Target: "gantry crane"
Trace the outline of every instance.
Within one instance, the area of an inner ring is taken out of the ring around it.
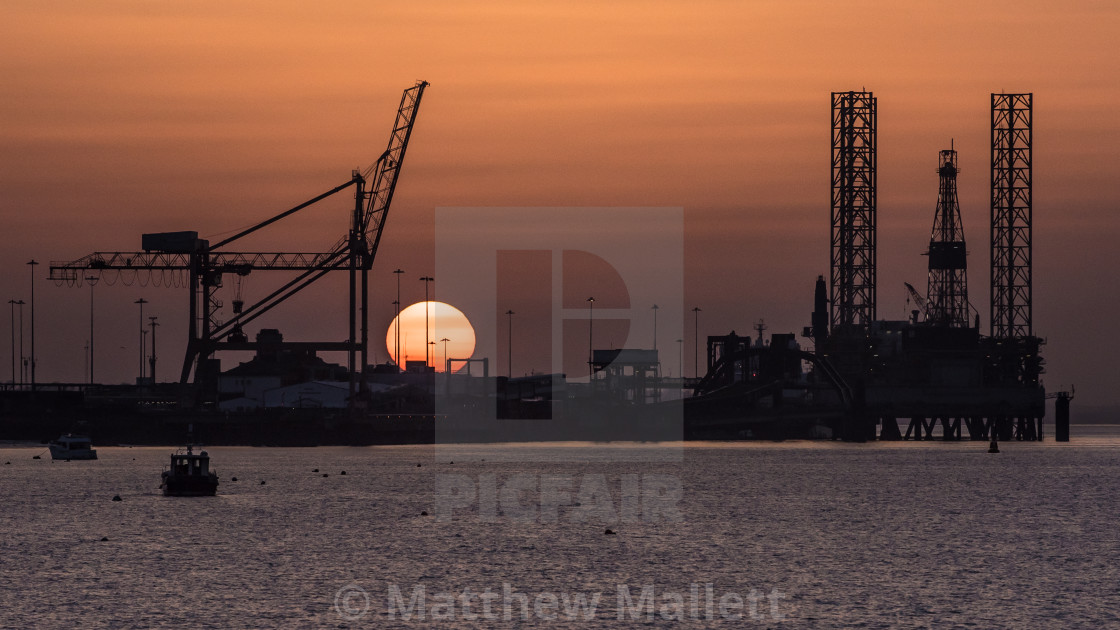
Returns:
[[[368,363],[368,272],[372,267],[424,91],[429,83],[422,80],[404,91],[386,150],[369,169],[352,171],[351,179],[305,202],[212,245],[206,240],[198,238],[197,232],[175,232],[142,235],[142,252],[96,252],[71,262],[51,262],[50,279],[79,286],[87,274],[121,273],[127,271],[171,271],[185,274],[190,291],[189,305],[190,321],[186,351],[180,381],[186,385],[194,368],[194,381],[199,390],[198,403],[216,395],[218,370],[213,354],[219,350],[257,350],[257,343],[247,339],[241,328],[332,271],[349,271],[349,336],[347,341],[285,343],[308,350],[347,351],[350,380],[350,400],[352,406],[358,388],[356,354],[360,353],[361,372]],[[330,251],[314,253],[252,253],[231,251],[227,248],[238,240],[353,186],[355,203],[349,231]],[[252,272],[277,270],[300,273],[255,303],[236,305],[233,318],[223,322],[216,317],[221,304],[216,295],[226,273],[247,276]],[[360,301],[360,338],[357,333]]]

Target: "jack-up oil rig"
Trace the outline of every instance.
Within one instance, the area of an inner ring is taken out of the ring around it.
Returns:
[[[818,356],[832,363],[857,396],[842,432],[849,439],[875,437],[877,427],[880,439],[931,438],[938,423],[944,439],[962,439],[962,424],[971,439],[1041,440],[1045,392],[1039,381],[1044,365],[1039,353],[1043,340],[1035,336],[1032,321],[1032,145],[1033,139],[1032,94],[991,94],[991,199],[990,248],[991,264],[990,335],[980,335],[980,318],[968,301],[965,240],[957,197],[958,154],[951,148],[938,153],[938,198],[928,252],[928,286],[924,301],[909,287],[918,307],[907,322],[882,321],[876,318],[876,99],[871,92],[842,92],[832,94],[832,153],[831,300],[823,305],[818,291],[812,334]],[[905,435],[899,435],[898,418],[910,419]],[[828,306],[830,329],[819,326]]]
[[[812,353],[800,350],[791,335],[773,335],[768,346],[761,341],[732,335],[708,338],[708,373],[698,384],[694,399],[686,402],[686,415],[696,437],[803,436],[810,429],[828,426],[833,436],[849,440],[884,439],[932,439],[938,427],[942,439],[1005,440],[1042,440],[1046,395],[1040,380],[1044,363],[1039,353],[1044,341],[1035,334],[1032,319],[1032,190],[1033,94],[991,94],[990,334],[981,335],[980,316],[969,301],[967,286],[967,253],[957,194],[958,157],[953,147],[938,152],[938,195],[928,256],[928,283],[924,298],[910,283],[906,288],[917,307],[906,321],[887,321],[876,318],[877,100],[870,91],[832,93],[831,267],[828,287],[823,276],[817,279],[811,325],[802,332],[814,345]],[[1068,439],[1069,392],[1058,392],[1057,439]],[[807,377],[800,368],[805,362],[812,365]],[[904,434],[898,420],[909,420]]]
[[[214,353],[221,350],[258,350],[259,342],[249,340],[242,327],[331,272],[346,271],[349,275],[348,340],[340,341],[283,342],[287,348],[309,351],[344,351],[348,353],[349,397],[352,406],[365,386],[364,376],[369,354],[368,321],[368,275],[375,258],[427,81],[421,81],[404,90],[385,152],[369,168],[353,171],[349,180],[309,200],[213,244],[192,231],[142,235],[142,252],[95,252],[72,262],[51,262],[50,279],[73,286],[109,274],[160,274],[170,285],[183,276],[190,291],[188,339],[180,377],[186,406],[202,408],[217,402],[220,364]],[[354,204],[349,230],[329,251],[310,253],[274,252],[245,252],[231,249],[239,240],[353,186]],[[217,294],[223,286],[225,277],[233,276],[238,286],[243,278],[256,271],[287,271],[289,278],[254,304],[245,304],[239,291],[233,302],[233,317],[223,321],[218,316],[223,305]]]

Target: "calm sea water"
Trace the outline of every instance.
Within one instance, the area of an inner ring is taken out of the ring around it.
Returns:
[[[214,447],[209,450],[222,481],[217,498],[164,498],[157,488],[170,448],[100,448],[97,462],[53,462],[36,447],[0,447],[0,627],[422,627],[438,621],[458,627],[661,626],[710,627],[1103,627],[1120,625],[1120,427],[1080,426],[1072,443],[1006,443],[998,455],[988,455],[986,443],[871,443],[791,442],[681,445],[677,462],[643,462],[652,446],[506,446],[464,450],[459,462],[429,447],[271,449]],[[602,462],[567,462],[578,451],[594,452]],[[505,454],[522,462],[477,461],[486,455]],[[648,511],[660,510],[649,523],[641,518],[643,502]]]

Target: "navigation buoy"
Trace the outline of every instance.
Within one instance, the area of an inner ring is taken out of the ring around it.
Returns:
[[[345,470],[344,470],[340,472],[340,475],[345,475],[347,474]]]
[[[996,440],[992,440],[988,449],[988,453],[999,453],[998,444]]]
[[[611,529],[607,528],[604,533],[606,535],[616,535],[616,532]]]
[[[117,502],[122,501],[122,500],[119,494],[118,495],[114,495],[114,496],[112,499],[112,501]]]
[[[428,512],[426,511],[422,511],[420,515],[423,516],[428,516]]]
[[[422,464],[418,463],[417,463],[416,467],[418,467],[418,468],[422,466]]]
[[[260,483],[260,485],[266,485],[266,482],[263,480],[261,480]]]
[[[238,479],[235,475],[234,477],[231,477],[231,481],[235,482],[239,480]]]
[[[107,537],[102,537],[101,540],[103,542],[105,542],[109,540]]]

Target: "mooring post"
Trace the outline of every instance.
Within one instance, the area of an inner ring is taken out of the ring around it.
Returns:
[[[1070,403],[1072,396],[1067,392],[1059,392],[1055,401],[1055,440],[1059,442],[1069,442],[1070,408]]]

